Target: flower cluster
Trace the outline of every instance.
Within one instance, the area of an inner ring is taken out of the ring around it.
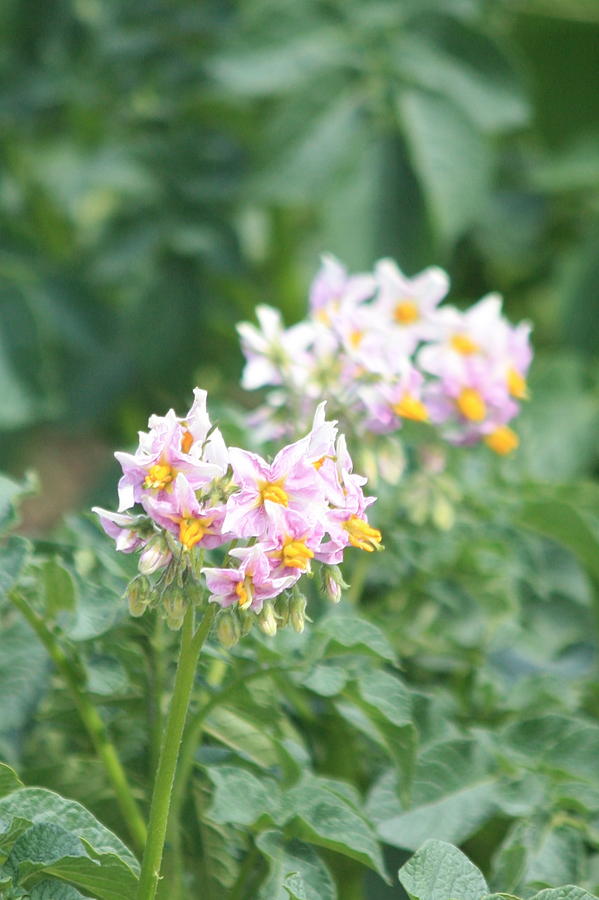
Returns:
[[[326,257],[310,289],[308,320],[284,330],[279,312],[265,305],[256,309],[260,328],[243,322],[237,326],[246,360],[242,383],[247,390],[272,385],[267,404],[253,418],[265,438],[277,438],[286,430],[278,412],[291,408],[300,421],[308,419],[316,403],[327,397],[357,434],[396,432],[407,419],[438,426],[443,437],[454,444],[472,444],[482,440],[497,454],[507,454],[518,446],[518,437],[508,424],[519,411],[519,404],[527,395],[526,375],[532,358],[529,323],[512,326],[501,313],[501,297],[491,293],[464,312],[448,304],[440,305],[450,288],[447,274],[434,266],[411,278],[405,277],[392,260],[379,260],[372,274],[352,275],[333,257]]]
[[[381,546],[381,533],[367,522],[366,509],[375,499],[363,496],[364,477],[356,475],[343,436],[337,433],[336,423],[325,420],[325,403],[317,407],[310,431],[301,439],[283,448],[271,462],[241,448],[227,447],[219,430],[211,425],[206,410],[206,392],[196,389],[194,403],[184,419],[171,410],[163,417],[151,416],[148,432],[140,432],[136,453],[115,453],[124,473],[118,484],[119,512],[94,508],[105,531],[115,539],[118,550],[129,553],[140,550],[139,574],[128,590],[131,611],[137,615],[160,597],[171,627],[180,627],[190,595],[203,583],[209,591],[209,600],[233,613],[222,619],[220,633],[224,642],[231,645],[255,619],[268,635],[289,621],[298,631],[303,629],[306,602],[296,586],[301,576],[311,572],[312,561],[324,564],[323,583],[330,599],[339,600],[342,581],[338,566],[348,545],[372,552]],[[223,548],[221,566],[207,565],[205,551]],[[158,572],[155,583],[148,578]]]

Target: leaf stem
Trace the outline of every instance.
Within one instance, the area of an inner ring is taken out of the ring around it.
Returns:
[[[141,853],[146,841],[146,828],[145,823],[133,794],[125,772],[114,745],[108,735],[107,729],[99,713],[90,700],[83,686],[79,670],[68,657],[56,638],[43,619],[18,592],[14,591],[10,595],[10,599],[32,628],[45,648],[66,683],[75,703],[77,710],[95,750],[103,765],[114,790],[118,804],[136,849]]]
[[[169,714],[153,791],[147,842],[143,859],[137,896],[137,900],[154,900],[159,880],[173,786],[181,742],[194,682],[199,653],[207,637],[217,611],[216,605],[210,604],[197,630],[194,633],[194,609],[191,604],[186,613],[182,629],[179,659]]]

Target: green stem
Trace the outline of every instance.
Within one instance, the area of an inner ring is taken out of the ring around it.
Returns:
[[[349,605],[354,606],[358,605],[362,595],[371,562],[370,555],[363,551],[357,560],[351,575],[350,588],[344,593],[344,600]]]
[[[137,900],[154,900],[159,881],[173,785],[182,736],[194,682],[198,656],[212,625],[217,609],[216,605],[210,604],[198,629],[194,634],[194,608],[190,606],[186,614],[182,629],[180,652],[172,700],[153,791],[147,842],[143,860],[137,896]]]
[[[115,791],[116,799],[136,849],[141,852],[144,847],[146,839],[146,825],[134,798],[126,775],[115,748],[109,737],[105,724],[83,688],[80,673],[65,653],[58,641],[43,619],[27,602],[19,593],[11,592],[10,599],[35,632],[62,676],[75,702],[78,712],[96,752],[102,763]]]

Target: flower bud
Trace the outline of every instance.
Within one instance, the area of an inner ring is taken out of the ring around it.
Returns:
[[[256,620],[256,616],[254,613],[242,610],[238,610],[238,619],[240,626],[240,634],[242,637],[250,632]]]
[[[224,648],[229,649],[237,644],[241,635],[241,629],[237,614],[232,610],[225,610],[219,616],[216,629],[218,640]]]
[[[302,633],[304,629],[306,617],[305,613],[307,602],[306,597],[298,592],[292,596],[289,606],[289,618],[293,628],[298,633]]]
[[[145,576],[137,576],[129,583],[125,594],[128,604],[130,614],[135,617],[140,617],[145,611],[151,600],[151,584]]]
[[[157,535],[148,542],[139,557],[138,568],[139,572],[143,575],[151,575],[168,564],[172,558],[172,554],[165,540],[162,535]]]
[[[278,628],[285,628],[289,621],[290,607],[289,598],[286,593],[281,593],[275,602],[275,612]]]
[[[440,530],[447,531],[451,529],[455,522],[455,511],[453,506],[446,497],[442,495],[438,495],[434,500],[432,510],[432,520],[434,525]]]
[[[177,587],[173,586],[164,592],[162,599],[168,627],[172,630],[179,630],[182,626],[188,604],[183,590]]]
[[[271,637],[276,635],[278,626],[274,611],[273,603],[265,602],[261,612],[258,616],[258,624],[263,633]]]
[[[327,599],[336,604],[341,601],[342,591],[350,586],[343,579],[339,566],[335,565],[329,565],[322,568],[322,588]]]

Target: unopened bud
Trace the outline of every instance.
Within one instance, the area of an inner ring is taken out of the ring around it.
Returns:
[[[145,611],[151,600],[151,584],[145,576],[138,576],[129,583],[125,594],[128,604],[130,614],[135,617],[140,617]]]
[[[143,575],[150,575],[167,565],[172,558],[172,554],[165,540],[161,535],[157,535],[148,542],[139,557],[138,568],[139,572]]]
[[[238,610],[238,619],[240,626],[240,633],[242,637],[250,632],[256,620],[256,615],[251,612],[240,610]]]
[[[338,565],[328,565],[322,567],[322,589],[327,599],[336,604],[340,602],[343,590],[349,588],[349,584],[347,584],[343,578],[341,571]]]
[[[440,495],[435,498],[432,509],[432,519],[435,526],[441,530],[446,531],[451,529],[455,522],[455,511],[453,506],[444,495]]]
[[[289,618],[293,628],[298,633],[302,633],[304,629],[306,617],[305,613],[307,602],[306,597],[298,592],[292,596],[289,606]]]
[[[218,639],[222,646],[228,649],[236,645],[240,639],[241,633],[241,627],[236,612],[232,610],[225,610],[219,616],[216,630]]]
[[[258,616],[258,624],[263,633],[271,637],[276,635],[277,631],[277,622],[274,611],[273,605],[269,602],[265,602],[261,612]]]
[[[179,630],[182,626],[187,608],[187,601],[183,591],[177,587],[171,587],[163,594],[162,599],[168,627],[172,630]]]
[[[277,623],[279,628],[285,628],[289,621],[290,607],[289,598],[286,593],[282,593],[275,601],[275,612]]]

